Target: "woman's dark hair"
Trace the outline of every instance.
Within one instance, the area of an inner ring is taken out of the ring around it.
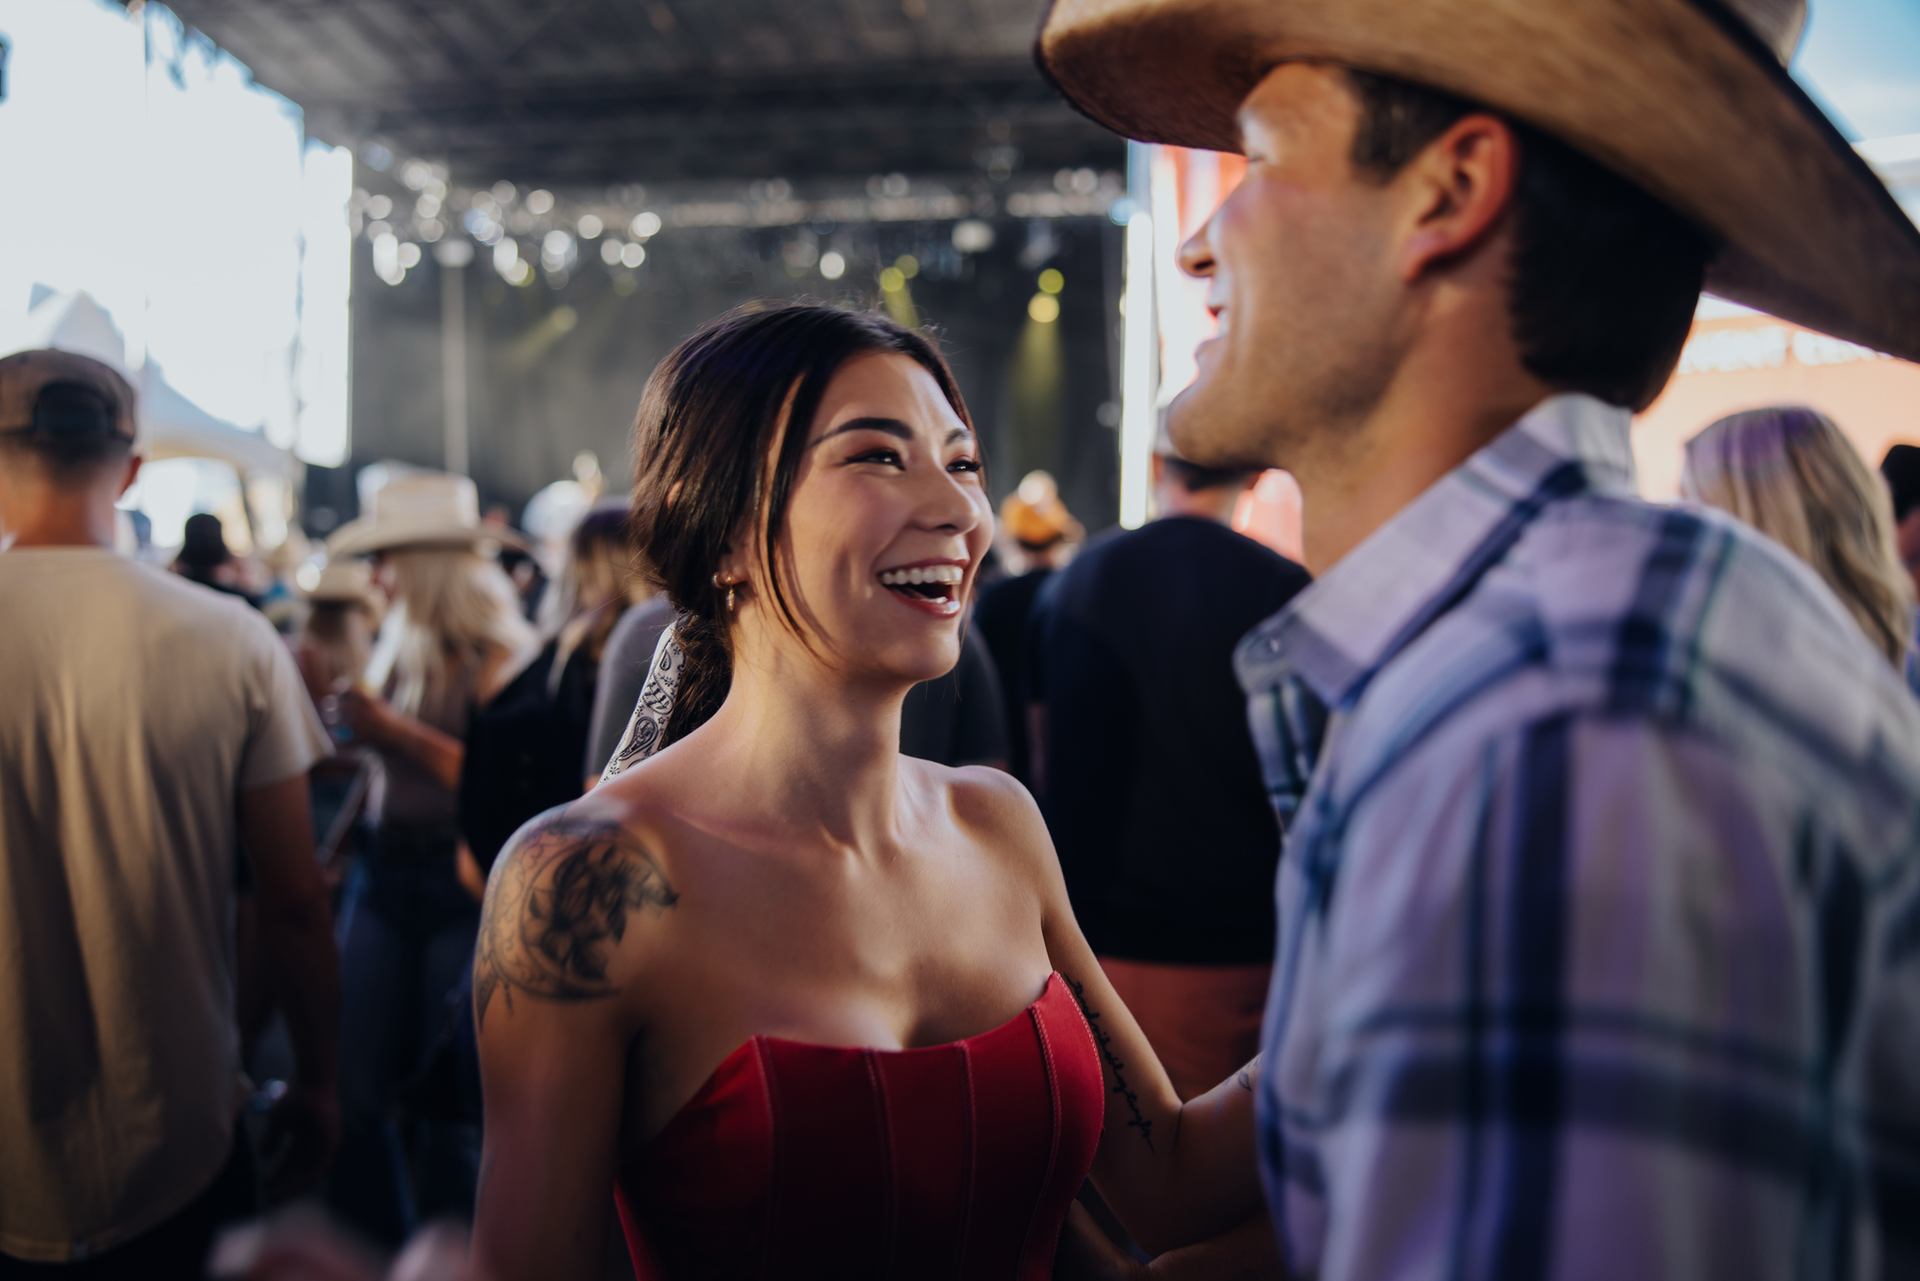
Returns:
[[[722,704],[730,684],[732,656],[725,592],[712,581],[733,538],[748,531],[762,543],[767,602],[798,635],[801,627],[782,584],[777,547],[814,414],[833,375],[852,358],[868,354],[904,354],[929,372],[962,422],[973,426],[950,369],[932,341],[881,316],[806,303],[760,303],[738,308],[709,323],[661,360],[643,392],[633,432],[636,473],[631,516],[636,540],[646,570],[681,613],[678,636],[686,658],[663,742],[671,744],[705,722]]]

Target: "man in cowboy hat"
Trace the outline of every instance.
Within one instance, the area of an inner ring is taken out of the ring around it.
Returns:
[[[239,1103],[242,1080],[234,985],[236,871],[243,854],[250,869],[262,950],[275,976],[298,1059],[297,1081],[276,1109],[276,1126],[291,1140],[282,1174],[317,1177],[337,1134],[338,961],[309,819],[307,770],[330,749],[290,655],[266,619],[244,603],[114,552],[115,504],[139,471],[134,389],[116,371],[88,357],[42,349],[0,358],[0,693],[0,1038],[7,1046],[0,1084],[0,1275],[199,1276],[216,1228],[251,1211],[256,1181]]]
[[[1805,6],[1780,0],[1055,0],[1038,40],[1041,66],[1083,111],[1131,137],[1245,152],[1247,177],[1181,252],[1221,323],[1172,413],[1173,442],[1199,464],[1286,467],[1302,485],[1310,589],[1244,640],[1236,661],[1287,842],[1280,872],[1278,954],[1257,1079],[1260,1159],[1280,1250],[1291,1273],[1324,1277],[1920,1276],[1920,712],[1819,584],[1766,542],[1706,513],[1643,504],[1632,492],[1627,427],[1671,375],[1701,287],[1908,358],[1920,357],[1920,234],[1784,70]]]

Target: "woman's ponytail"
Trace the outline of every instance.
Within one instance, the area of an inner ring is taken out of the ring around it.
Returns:
[[[724,702],[731,683],[732,657],[726,627],[714,619],[692,611],[684,611],[677,616],[676,635],[683,654],[680,674],[672,709],[667,721],[663,746],[677,742],[711,718]]]

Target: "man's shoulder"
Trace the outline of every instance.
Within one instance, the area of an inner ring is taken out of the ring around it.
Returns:
[[[200,628],[212,639],[232,635],[249,641],[274,632],[262,615],[239,597],[195,583],[161,567],[105,550],[81,549],[56,549],[47,553],[31,550],[0,555],[0,585],[13,578],[22,584],[56,583],[62,600],[86,609],[88,600],[111,600],[156,626]]]
[[[1817,573],[1781,546],[1722,513],[1690,505],[1662,506],[1626,498],[1595,498],[1547,515],[1488,584],[1496,591],[1511,583],[1533,597],[1545,647],[1545,660],[1584,697],[1620,711],[1640,710],[1706,725],[1749,717],[1780,732],[1816,736],[1843,758],[1861,755],[1875,731],[1889,728],[1920,737],[1920,704],[1887,694],[1905,689],[1901,674],[1881,656]]]
[[[147,565],[131,565],[141,591],[145,593],[144,606],[154,612],[154,619],[205,638],[209,645],[253,652],[279,643],[278,633],[264,615],[242,597],[196,583],[163,569]]]
[[[1621,496],[1594,496],[1555,505],[1468,594],[1380,671],[1353,717],[1383,772],[1427,738],[1459,744],[1523,731],[1545,719],[1571,717],[1640,724],[1649,734],[1697,740],[1755,773],[1805,792],[1852,796],[1861,812],[1906,813],[1920,801],[1920,705],[1811,570],[1769,540],[1717,513],[1687,506],[1660,506]]]

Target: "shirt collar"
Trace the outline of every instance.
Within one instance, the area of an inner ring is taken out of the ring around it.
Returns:
[[[1562,394],[1546,399],[1410,503],[1296,597],[1287,608],[1248,634],[1235,653],[1236,672],[1249,693],[1287,675],[1300,677],[1327,708],[1340,709],[1361,691],[1372,675],[1440,613],[1453,604],[1550,501],[1584,491],[1634,492],[1629,436],[1630,412],[1584,395]]]

